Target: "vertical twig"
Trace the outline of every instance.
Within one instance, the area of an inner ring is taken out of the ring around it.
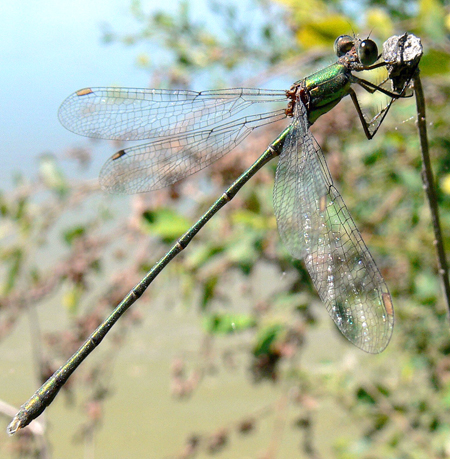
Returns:
[[[426,125],[425,99],[419,73],[418,70],[413,78],[414,89],[416,97],[417,115],[417,123],[420,141],[422,157],[422,179],[428,202],[430,209],[435,238],[434,243],[436,247],[438,262],[438,271],[444,290],[447,309],[450,315],[450,288],[448,267],[442,235],[435,185],[430,159]]]
[[[422,179],[430,210],[435,238],[434,243],[436,247],[438,262],[438,271],[443,286],[445,299],[448,313],[450,314],[450,289],[448,268],[440,223],[435,184],[431,165],[427,135],[426,123],[425,100],[418,67],[423,51],[420,39],[409,33],[399,36],[393,36],[383,44],[383,56],[394,90],[402,94],[412,81],[416,97],[417,115],[417,123],[421,147],[422,159]]]

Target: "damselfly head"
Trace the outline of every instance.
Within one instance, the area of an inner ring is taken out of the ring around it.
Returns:
[[[375,63],[378,58],[378,49],[376,43],[372,40],[368,38],[364,40],[360,40],[359,38],[346,35],[341,35],[335,40],[334,47],[336,55],[340,58],[352,52],[354,56],[365,68]]]
[[[335,52],[338,57],[341,57],[351,51],[355,44],[355,38],[348,35],[341,35],[335,40],[334,47]]]
[[[378,58],[378,49],[376,43],[370,39],[366,39],[358,42],[357,45],[357,54],[361,64],[366,67],[371,65],[375,63]]]

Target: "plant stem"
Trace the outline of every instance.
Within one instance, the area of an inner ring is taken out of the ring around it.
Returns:
[[[438,262],[438,272],[443,286],[445,299],[448,313],[450,314],[450,288],[448,268],[442,234],[434,179],[430,159],[426,125],[425,99],[419,72],[417,71],[413,79],[416,98],[417,114],[417,123],[420,141],[422,157],[422,179],[425,192],[427,197],[431,215],[435,238],[434,243],[436,247]]]

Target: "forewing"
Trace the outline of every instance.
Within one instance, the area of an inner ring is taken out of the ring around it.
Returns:
[[[89,137],[116,140],[139,140],[180,134],[213,126],[226,120],[252,105],[271,102],[286,102],[286,91],[241,88],[198,92],[187,90],[165,90],[104,87],[106,88],[88,88],[75,92],[64,101],[59,110],[59,119],[63,126],[75,133]]]
[[[275,208],[279,230],[282,238],[292,256],[296,258],[302,258],[322,301],[336,324],[345,337],[364,351],[371,353],[378,353],[385,349],[392,335],[394,319],[392,300],[387,287],[341,196],[334,186],[321,149],[308,129],[306,110],[299,106],[294,117],[292,135],[287,139],[278,166],[274,194]],[[293,139],[296,132],[299,138]]]
[[[150,191],[162,188],[172,184],[206,167],[230,151],[255,129],[260,126],[278,121],[286,118],[285,110],[279,110],[274,112],[246,117],[214,128],[181,134],[175,136],[159,138],[150,143],[121,150],[110,158],[103,167],[100,173],[100,185],[106,190],[113,193],[131,194]]]

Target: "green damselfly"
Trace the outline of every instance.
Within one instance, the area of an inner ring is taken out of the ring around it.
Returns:
[[[256,128],[290,117],[291,123],[248,170],[241,175],[194,225],[186,232],[123,300],[82,346],[24,405],[8,427],[10,435],[27,425],[44,411],[73,372],[101,341],[114,324],[143,293],[154,279],[175,256],[182,251],[213,215],[218,212],[261,167],[276,156],[280,156],[274,185],[274,208],[280,234],[290,254],[295,258],[303,260],[322,301],[343,335],[358,347],[369,353],[378,353],[384,350],[393,334],[394,314],[390,293],[341,196],[335,187],[322,152],[309,130],[318,117],[332,109],[346,94],[351,96],[368,140],[374,136],[395,99],[403,96],[403,92],[391,92],[351,73],[383,67],[375,41],[344,35],[335,40],[337,62],[297,82],[287,91],[255,89],[231,89],[196,92],[188,90],[162,90],[119,88],[89,88],[78,91],[67,98],[60,107],[59,117],[62,124],[75,133],[96,138],[123,140],[151,139],[150,143],[121,150],[107,161],[100,174],[101,187],[113,193],[135,193],[151,191],[170,185],[204,168],[230,151]],[[366,121],[351,85],[355,83],[370,93],[380,91],[392,99],[371,122]],[[284,108],[264,113],[263,103],[287,102]],[[251,106],[257,109],[257,114],[239,117],[240,112]]]

